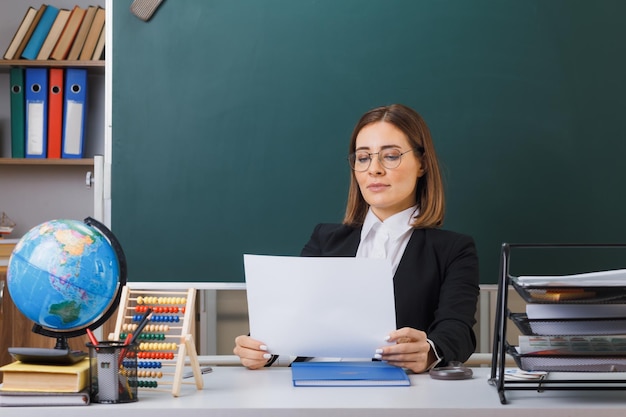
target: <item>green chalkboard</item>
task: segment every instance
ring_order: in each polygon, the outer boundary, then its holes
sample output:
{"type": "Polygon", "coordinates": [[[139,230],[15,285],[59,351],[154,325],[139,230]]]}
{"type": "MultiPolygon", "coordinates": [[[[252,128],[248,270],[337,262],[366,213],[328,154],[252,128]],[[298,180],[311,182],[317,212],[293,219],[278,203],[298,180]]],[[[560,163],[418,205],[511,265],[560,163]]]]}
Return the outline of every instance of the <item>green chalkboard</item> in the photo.
{"type": "MultiPolygon", "coordinates": [[[[473,235],[479,249],[482,283],[496,283],[501,244],[543,242],[620,242],[626,240],[626,163],[626,125],[623,113],[626,105],[625,1],[618,0],[167,0],[147,23],[132,15],[127,1],[114,1],[112,60],[112,150],[111,227],[125,249],[131,281],[243,281],[243,253],[298,255],[317,222],[341,222],[350,172],[345,161],[350,131],[360,115],[374,106],[400,101],[421,113],[430,126],[444,170],[448,206],[445,228],[473,235]]],[[[540,265],[551,266],[550,257],[540,265]]]]}

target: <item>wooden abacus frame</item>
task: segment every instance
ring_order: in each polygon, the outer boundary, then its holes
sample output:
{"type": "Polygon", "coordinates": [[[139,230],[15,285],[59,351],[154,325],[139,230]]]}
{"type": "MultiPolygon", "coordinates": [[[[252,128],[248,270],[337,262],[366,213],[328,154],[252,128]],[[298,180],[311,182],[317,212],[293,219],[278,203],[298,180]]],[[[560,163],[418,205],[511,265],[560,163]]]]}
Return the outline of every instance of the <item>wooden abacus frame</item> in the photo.
{"type": "MultiPolygon", "coordinates": [[[[110,335],[108,339],[119,341],[125,324],[132,324],[138,306],[149,305],[153,308],[153,315],[158,314],[156,304],[166,304],[171,305],[176,303],[166,301],[185,299],[183,317],[173,326],[169,328],[165,337],[178,339],[178,351],[174,358],[174,365],[167,363],[162,366],[175,366],[172,382],[160,382],[161,385],[172,385],[171,392],[173,396],[179,397],[182,384],[193,384],[183,382],[186,359],[188,357],[197,390],[203,389],[203,380],[196,349],[191,330],[193,330],[196,290],[192,288],[185,290],[149,290],[131,289],[126,285],[122,292],[114,333],[110,335]]],[[[151,387],[151,391],[164,390],[151,387]]],[[[139,352],[142,345],[140,342],[139,352]]],[[[142,334],[146,333],[145,328],[142,334]]]]}

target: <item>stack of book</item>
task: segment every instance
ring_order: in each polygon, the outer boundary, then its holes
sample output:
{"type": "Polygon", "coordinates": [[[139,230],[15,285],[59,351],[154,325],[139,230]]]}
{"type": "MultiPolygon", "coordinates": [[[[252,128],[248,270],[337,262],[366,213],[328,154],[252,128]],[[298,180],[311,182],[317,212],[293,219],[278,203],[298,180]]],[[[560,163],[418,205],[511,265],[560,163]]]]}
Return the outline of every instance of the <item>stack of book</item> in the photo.
{"type": "Polygon", "coordinates": [[[3,375],[2,385],[0,385],[0,406],[23,406],[86,405],[90,404],[89,385],[89,371],[90,359],[86,358],[71,365],[53,365],[24,363],[19,361],[0,367],[0,371],[3,375]]]}
{"type": "Polygon", "coordinates": [[[517,325],[521,332],[518,347],[512,347],[508,350],[522,370],[529,371],[581,372],[626,372],[626,269],[612,270],[561,276],[535,276],[513,277],[512,282],[514,287],[526,302],[526,313],[510,313],[509,318],[517,325]]]}
{"type": "Polygon", "coordinates": [[[522,354],[553,355],[580,356],[626,356],[626,335],[594,336],[550,336],[520,335],[518,351],[522,354]]]}
{"type": "Polygon", "coordinates": [[[58,8],[54,6],[44,4],[39,9],[29,7],[10,43],[4,55],[4,59],[11,60],[25,59],[30,60],[103,60],[106,33],[105,28],[105,9],[99,6],[80,7],[76,6],[71,10],[58,8]]]}

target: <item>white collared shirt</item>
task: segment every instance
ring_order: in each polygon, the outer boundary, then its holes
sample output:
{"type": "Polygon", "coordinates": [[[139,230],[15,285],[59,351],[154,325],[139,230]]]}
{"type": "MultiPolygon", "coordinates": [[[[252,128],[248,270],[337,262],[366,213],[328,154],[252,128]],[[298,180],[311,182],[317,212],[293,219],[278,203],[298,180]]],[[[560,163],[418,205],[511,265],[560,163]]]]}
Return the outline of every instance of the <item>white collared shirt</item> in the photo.
{"type": "Polygon", "coordinates": [[[388,218],[382,223],[370,208],[365,218],[361,233],[361,240],[355,257],[383,258],[390,259],[392,266],[392,272],[394,275],[410,238],[413,228],[411,225],[414,217],[417,213],[417,207],[413,206],[388,218]]]}

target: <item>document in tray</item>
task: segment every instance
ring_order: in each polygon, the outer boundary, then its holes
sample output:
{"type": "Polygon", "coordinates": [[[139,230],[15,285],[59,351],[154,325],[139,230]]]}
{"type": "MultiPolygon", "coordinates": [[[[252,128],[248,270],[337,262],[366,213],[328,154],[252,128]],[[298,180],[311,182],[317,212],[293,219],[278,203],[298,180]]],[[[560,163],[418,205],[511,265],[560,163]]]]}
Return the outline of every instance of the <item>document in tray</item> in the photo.
{"type": "Polygon", "coordinates": [[[329,258],[244,255],[244,260],[250,327],[250,335],[266,344],[270,353],[284,355],[313,357],[372,358],[376,349],[387,344],[383,339],[396,328],[392,270],[388,260],[363,258],[329,258]]]}
{"type": "Polygon", "coordinates": [[[613,287],[622,287],[626,286],[626,269],[612,270],[569,275],[553,276],[521,276],[512,278],[515,283],[522,287],[532,287],[551,286],[555,287],[562,286],[568,287],[572,286],[579,287],[603,287],[608,286],[613,287]]]}
{"type": "Polygon", "coordinates": [[[576,304],[556,303],[551,304],[529,303],[526,307],[526,314],[530,328],[535,335],[598,335],[603,334],[607,335],[626,334],[626,304],[588,304],[580,303],[576,304]]]}
{"type": "Polygon", "coordinates": [[[505,380],[509,381],[530,380],[541,380],[545,379],[548,373],[547,372],[539,371],[532,372],[530,371],[525,371],[521,369],[517,368],[506,368],[505,371],[505,380]]]}
{"type": "MultiPolygon", "coordinates": [[[[617,372],[626,372],[626,357],[619,355],[599,355],[595,354],[585,355],[552,355],[532,353],[530,354],[521,354],[518,347],[508,351],[508,352],[515,360],[519,368],[526,371],[563,372],[605,372],[609,375],[608,379],[617,372]]],[[[577,379],[582,375],[577,375],[577,379]]]]}
{"type": "Polygon", "coordinates": [[[564,303],[546,304],[526,304],[526,311],[528,319],[551,319],[555,320],[564,319],[586,319],[609,318],[626,318],[626,304],[568,304],[564,303]]]}
{"type": "Polygon", "coordinates": [[[522,354],[563,355],[610,356],[626,356],[626,336],[622,335],[608,336],[534,336],[520,335],[518,352],[522,354]]]}

